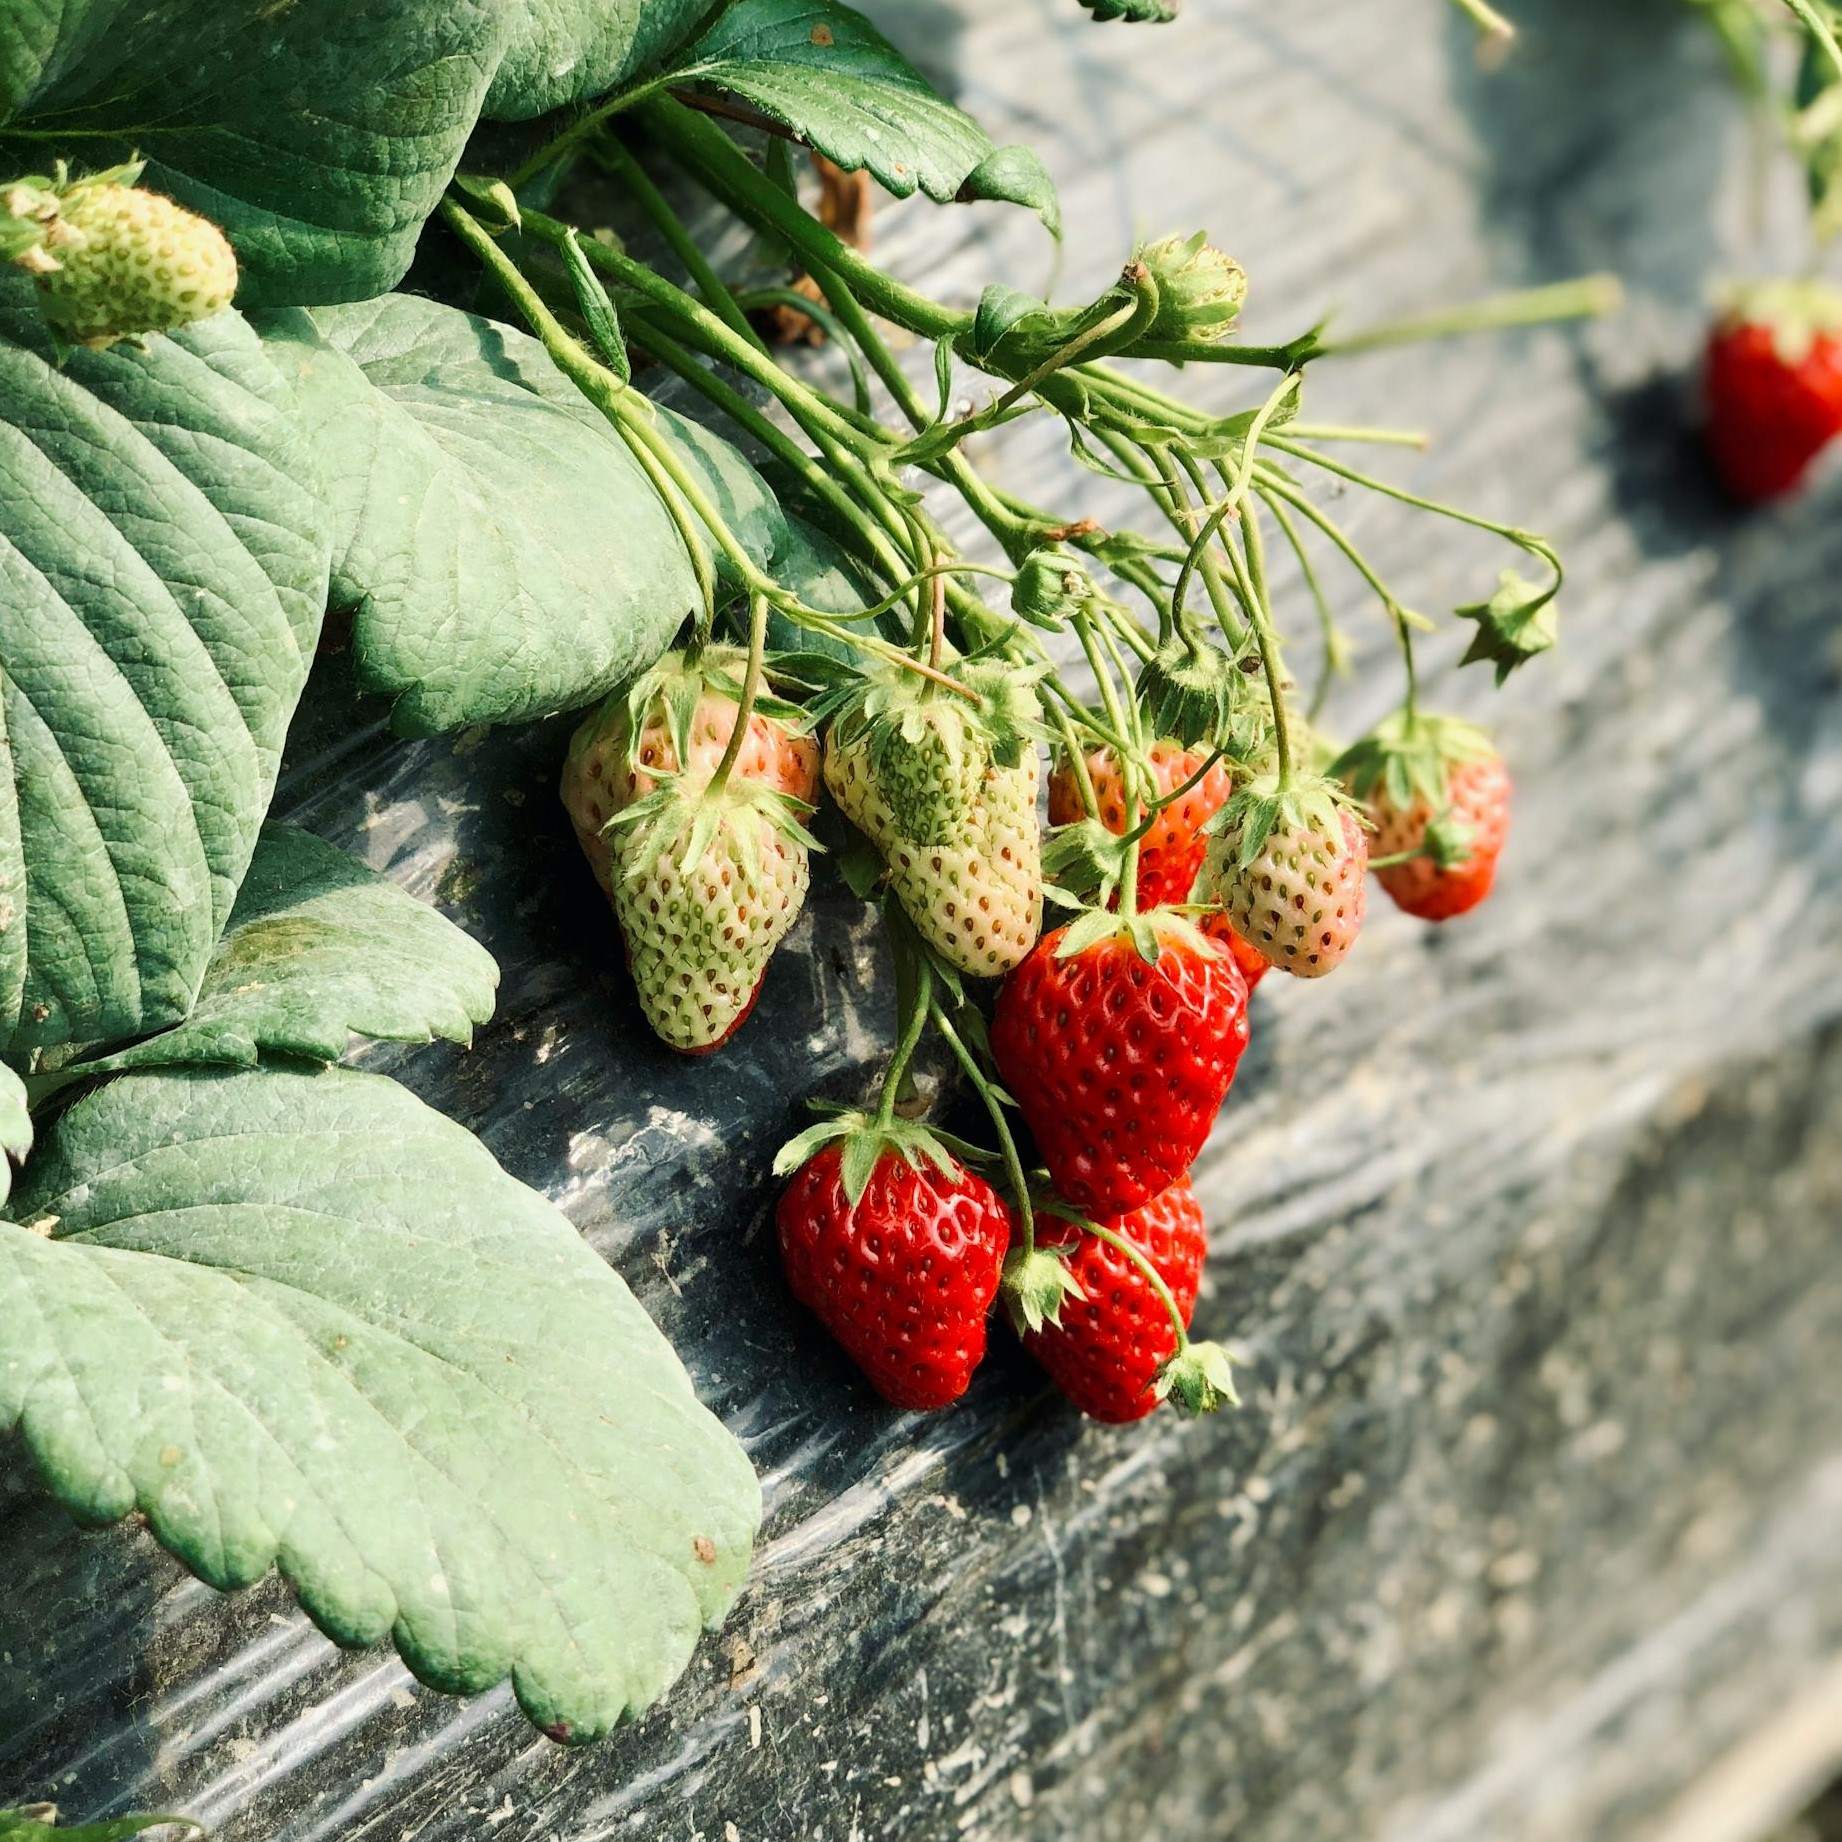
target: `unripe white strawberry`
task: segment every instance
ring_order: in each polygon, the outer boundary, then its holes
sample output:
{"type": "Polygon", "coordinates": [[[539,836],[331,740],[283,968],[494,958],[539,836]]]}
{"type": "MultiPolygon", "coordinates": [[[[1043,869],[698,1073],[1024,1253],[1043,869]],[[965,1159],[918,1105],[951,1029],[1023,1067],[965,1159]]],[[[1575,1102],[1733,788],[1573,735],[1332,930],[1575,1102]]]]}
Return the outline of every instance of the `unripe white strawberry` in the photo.
{"type": "Polygon", "coordinates": [[[668,783],[626,811],[613,833],[613,899],[639,1001],[650,1025],[667,1045],[686,1054],[710,1053],[728,1040],[753,1010],[770,957],[795,922],[808,894],[809,845],[780,795],[734,779],[720,792],[690,792],[668,783]]]}
{"type": "Polygon", "coordinates": [[[1267,776],[1235,795],[1219,815],[1197,887],[1199,897],[1219,903],[1236,935],[1275,968],[1312,979],[1329,973],[1343,960],[1361,929],[1365,906],[1366,837],[1357,816],[1326,780],[1305,776],[1282,791],[1275,777],[1267,776]]]}
{"type": "Polygon", "coordinates": [[[572,739],[559,790],[584,852],[616,913],[642,1009],[660,1038],[683,1053],[704,1054],[725,1042],[751,1011],[769,958],[797,917],[807,892],[811,841],[798,820],[817,790],[817,744],[797,729],[798,712],[769,698],[753,709],[725,789],[713,793],[710,786],[735,726],[744,654],[712,646],[697,660],[671,654],[583,721],[572,739]]]}
{"type": "Polygon", "coordinates": [[[989,765],[958,834],[938,843],[920,843],[905,835],[887,788],[874,763],[870,738],[861,730],[840,740],[835,725],[826,750],[825,781],[845,816],[866,835],[884,860],[891,885],[918,932],[948,962],[973,976],[998,977],[1023,959],[1040,934],[1042,905],[1040,837],[1036,813],[1039,764],[1034,744],[1025,748],[1016,766],[989,765]]]}
{"type": "Polygon", "coordinates": [[[79,181],[61,194],[56,218],[46,226],[41,247],[57,264],[38,276],[45,316],[67,340],[102,349],[120,339],[176,329],[229,307],[237,286],[237,263],[231,246],[218,227],[159,193],[109,180],[79,181]]]}

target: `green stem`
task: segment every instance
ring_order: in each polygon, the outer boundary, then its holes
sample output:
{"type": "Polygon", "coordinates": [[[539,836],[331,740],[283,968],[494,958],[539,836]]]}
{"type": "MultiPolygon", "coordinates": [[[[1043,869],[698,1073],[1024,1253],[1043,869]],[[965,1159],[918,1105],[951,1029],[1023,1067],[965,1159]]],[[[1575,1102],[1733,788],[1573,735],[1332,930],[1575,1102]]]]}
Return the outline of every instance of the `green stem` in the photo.
{"type": "Polygon", "coordinates": [[[885,275],[763,176],[725,132],[697,112],[668,98],[656,97],[642,102],[637,115],[645,132],[745,221],[784,240],[810,270],[826,269],[843,276],[880,316],[930,340],[955,336],[971,328],[973,315],[948,309],[885,275]]]}
{"type": "MultiPolygon", "coordinates": [[[[856,346],[866,358],[905,417],[917,431],[926,428],[929,412],[843,276],[833,270],[815,270],[815,278],[856,346]]],[[[925,463],[931,471],[951,485],[1015,563],[1032,547],[1033,533],[1004,506],[971,462],[960,452],[950,452],[925,463]]]]}
{"type": "MultiPolygon", "coordinates": [[[[788,243],[810,270],[828,269],[843,276],[876,314],[927,340],[954,338],[972,329],[974,314],[949,309],[886,275],[774,187],[722,130],[692,110],[668,98],[654,97],[641,103],[636,113],[646,132],[740,217],[788,243]]],[[[1299,362],[1308,342],[1302,340],[1283,347],[1256,347],[1190,340],[1137,343],[1132,356],[1176,362],[1195,361],[1292,369],[1299,362]]]]}
{"type": "Polygon", "coordinates": [[[1260,490],[1260,497],[1272,513],[1296,559],[1317,613],[1322,641],[1322,661],[1317,682],[1307,709],[1307,720],[1315,723],[1322,710],[1342,654],[1342,638],[1313,562],[1304,545],[1302,535],[1284,503],[1260,490]]]}
{"type": "Polygon", "coordinates": [[[1253,599],[1252,623],[1266,681],[1275,731],[1279,791],[1283,793],[1293,784],[1294,774],[1287,715],[1281,681],[1281,669],[1266,587],[1263,539],[1256,510],[1250,504],[1241,522],[1242,542],[1253,599]]]}
{"type": "Polygon", "coordinates": [[[1558,557],[1549,542],[1534,533],[1413,493],[1282,436],[1274,436],[1270,445],[1361,487],[1412,506],[1498,536],[1540,559],[1556,577],[1548,598],[1559,589],[1564,573],[1558,557]]]}
{"type": "Polygon", "coordinates": [[[705,305],[714,312],[740,337],[765,352],[765,344],[748,321],[738,302],[691,236],[678,215],[636,159],[614,136],[598,134],[590,151],[594,159],[626,188],[691,276],[705,305]]]}
{"type": "Polygon", "coordinates": [[[1082,805],[1088,820],[1098,823],[1100,818],[1097,795],[1088,766],[1085,749],[1076,733],[1065,708],[1058,701],[1050,706],[1051,720],[1055,723],[1064,756],[1075,779],[1082,805]]]}
{"type": "Polygon", "coordinates": [[[1294,420],[1286,425],[1287,434],[1295,439],[1319,441],[1336,441],[1424,450],[1430,446],[1431,438],[1425,431],[1398,430],[1349,425],[1310,424],[1294,420]]]}
{"type": "Polygon", "coordinates": [[[1278,471],[1262,469],[1256,488],[1259,498],[1270,504],[1277,501],[1293,506],[1337,548],[1383,604],[1391,619],[1402,603],[1343,529],[1278,471]]]}
{"type": "Polygon", "coordinates": [[[1259,445],[1271,420],[1297,388],[1297,373],[1291,373],[1271,392],[1249,426],[1229,492],[1211,508],[1195,536],[1172,593],[1173,617],[1181,620],[1190,580],[1195,572],[1199,559],[1229,517],[1236,514],[1247,498],[1253,480],[1259,445]]]}
{"type": "Polygon", "coordinates": [[[892,1124],[900,1088],[919,1043],[933,1003],[931,967],[924,952],[917,949],[908,955],[914,981],[899,1040],[884,1078],[876,1123],[885,1128],[892,1124]]]}
{"type": "MultiPolygon", "coordinates": [[[[1169,1286],[1146,1255],[1132,1243],[1112,1228],[1080,1217],[1062,1216],[1081,1231],[1092,1235],[1122,1254],[1137,1268],[1165,1307],[1176,1333],[1178,1354],[1187,1348],[1190,1340],[1187,1326],[1169,1286]]],[[[1050,1208],[1044,1211],[1060,1215],[1061,1211],[1050,1208]]]]}
{"type": "Polygon", "coordinates": [[[1842,76],[1842,46],[1829,22],[1823,17],[1812,0],[1784,0],[1786,4],[1824,51],[1840,76],[1842,76]]]}
{"type": "Polygon", "coordinates": [[[953,423],[938,426],[911,442],[900,457],[924,462],[951,452],[970,436],[1001,423],[1015,407],[1057,373],[1077,362],[1083,353],[1130,328],[1133,322],[1155,315],[1157,300],[1155,285],[1148,280],[1135,288],[1130,299],[1079,331],[998,396],[989,406],[953,423]]]}
{"type": "Polygon", "coordinates": [[[740,393],[695,360],[692,354],[643,316],[631,315],[625,324],[634,344],[686,381],[747,434],[764,446],[852,533],[859,557],[893,580],[907,580],[912,563],[898,551],[880,525],[865,515],[856,499],[841,486],[835,472],[819,465],[805,449],[740,393]]]}
{"type": "MultiPolygon", "coordinates": [[[[800,313],[820,326],[849,367],[852,383],[852,419],[860,425],[871,418],[872,406],[868,378],[862,356],[845,334],[838,317],[825,302],[814,299],[791,286],[762,286],[744,290],[734,296],[737,304],[745,313],[772,306],[779,306],[800,313]]],[[[842,404],[827,396],[828,404],[841,410],[842,404]]]]}
{"type": "Polygon", "coordinates": [[[1019,1219],[1023,1250],[1026,1255],[1035,1249],[1035,1221],[1029,1186],[1019,1152],[1000,1103],[984,1074],[936,998],[930,1005],[935,1024],[984,1105],[992,1124],[1019,1219]]]}
{"type": "MultiPolygon", "coordinates": [[[[1113,674],[1091,616],[1085,610],[1075,616],[1073,624],[1096,684],[1109,723],[1122,745],[1115,748],[1115,756],[1126,798],[1126,833],[1135,831],[1139,814],[1139,757],[1136,703],[1127,715],[1122,709],[1113,680],[1113,674]]],[[[1138,848],[1134,842],[1125,849],[1119,889],[1119,913],[1127,918],[1136,913],[1138,848]]]]}
{"type": "MultiPolygon", "coordinates": [[[[580,244],[588,259],[686,330],[694,330],[708,350],[771,392],[817,442],[838,444],[854,454],[885,445],[871,440],[759,348],[695,298],[624,253],[592,240],[580,244]]],[[[523,212],[523,229],[540,240],[560,247],[571,227],[538,211],[523,212]]]]}
{"type": "Polygon", "coordinates": [[[1457,335],[1604,316],[1618,310],[1624,302],[1624,286],[1615,274],[1597,274],[1532,289],[1505,293],[1475,302],[1381,324],[1340,338],[1327,338],[1319,347],[1319,356],[1344,356],[1385,347],[1457,335]]]}
{"type": "MultiPolygon", "coordinates": [[[[702,602],[699,633],[706,636],[714,617],[715,585],[709,557],[690,514],[699,519],[752,586],[763,580],[722,520],[668,448],[665,452],[646,415],[630,408],[628,387],[609,369],[591,356],[557,319],[539,293],[481,225],[450,196],[440,204],[441,217],[511,299],[562,372],[608,420],[647,473],[678,528],[693,569],[702,602]]],[[[558,226],[566,241],[568,226],[558,226]]]]}
{"type": "Polygon", "coordinates": [[[767,603],[764,596],[757,594],[751,597],[748,654],[734,721],[724,752],[708,785],[706,797],[717,798],[723,794],[742,748],[758,695],[763,673],[767,623],[767,603]]]}
{"type": "Polygon", "coordinates": [[[1454,0],[1454,4],[1473,21],[1479,31],[1487,36],[1502,39],[1512,39],[1515,35],[1515,27],[1507,18],[1484,0],[1454,0]]]}
{"type": "Polygon", "coordinates": [[[509,176],[507,182],[515,190],[528,183],[620,113],[639,105],[674,82],[682,80],[680,73],[666,73],[629,90],[612,96],[577,118],[550,141],[538,149],[509,176]]]}

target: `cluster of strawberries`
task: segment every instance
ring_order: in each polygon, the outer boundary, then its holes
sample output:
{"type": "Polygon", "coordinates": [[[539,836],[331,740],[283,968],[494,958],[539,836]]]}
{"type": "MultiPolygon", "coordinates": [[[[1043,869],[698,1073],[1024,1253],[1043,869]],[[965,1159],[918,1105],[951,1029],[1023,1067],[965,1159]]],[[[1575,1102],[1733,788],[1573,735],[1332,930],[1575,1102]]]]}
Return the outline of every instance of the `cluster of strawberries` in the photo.
{"type": "MultiPolygon", "coordinates": [[[[908,967],[902,1038],[877,1111],[826,1117],[785,1147],[776,1169],[791,1176],[776,1217],[787,1278],[889,1402],[932,1410],[959,1398],[985,1354],[989,1311],[1000,1293],[1025,1344],[1082,1411],[1112,1423],[1140,1419],[1165,1398],[1192,1412],[1235,1398],[1226,1354],[1187,1335],[1205,1255],[1204,1221],[1189,1179],[1248,1043],[1248,992],[1272,968],[1315,979],[1339,965],[1361,929],[1368,868],[1402,909],[1435,921],[1464,912],[1488,894],[1509,821],[1510,776],[1482,732],[1450,719],[1402,713],[1315,775],[1165,738],[1125,762],[1109,747],[1062,758],[1049,784],[1051,866],[1071,856],[1056,845],[1086,833],[1087,854],[1116,864],[1073,920],[1044,934],[1037,705],[1028,673],[991,659],[920,678],[895,670],[863,680],[831,716],[821,763],[825,787],[876,856],[908,967]],[[896,1110],[908,1056],[931,1021],[986,1104],[1008,1176],[1008,1196],[981,1171],[990,1156],[896,1110]],[[966,998],[965,976],[1002,979],[989,1018],[966,998]],[[1041,1170],[1033,1178],[1006,1121],[1013,1107],[1027,1125],[1041,1170]]],[[[737,730],[742,654],[709,646],[697,661],[674,654],[580,726],[561,789],[580,839],[615,907],[642,1007],[664,1041],[689,1054],[719,1047],[750,1013],[770,956],[803,902],[821,753],[794,705],[758,698],[737,730]]]]}

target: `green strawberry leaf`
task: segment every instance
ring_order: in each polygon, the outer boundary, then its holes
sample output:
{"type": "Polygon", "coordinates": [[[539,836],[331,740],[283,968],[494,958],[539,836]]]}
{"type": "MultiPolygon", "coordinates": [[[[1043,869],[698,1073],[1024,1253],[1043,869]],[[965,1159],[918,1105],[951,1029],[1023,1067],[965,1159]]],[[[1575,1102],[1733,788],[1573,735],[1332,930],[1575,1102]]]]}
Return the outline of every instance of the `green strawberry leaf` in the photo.
{"type": "MultiPolygon", "coordinates": [[[[401,732],[422,735],[473,723],[516,721],[591,702],[658,656],[697,601],[696,577],[675,523],[617,433],[554,366],[538,341],[492,321],[403,294],[358,305],[265,315],[259,324],[276,360],[296,378],[308,432],[327,479],[335,526],[334,597],[356,608],[353,648],[360,685],[397,700],[392,719],[401,732]]],[[[784,538],[785,526],[769,489],[733,449],[708,432],[659,408],[658,420],[751,554],[764,564],[784,538]]]]}
{"type": "MultiPolygon", "coordinates": [[[[95,168],[146,155],[146,181],[220,224],[238,249],[242,306],[359,299],[393,287],[408,267],[420,230],[451,176],[515,24],[528,9],[486,0],[391,0],[389,5],[353,5],[350,0],[164,0],[61,0],[57,7],[8,6],[0,46],[0,164],[41,170],[60,154],[95,168]]],[[[613,9],[632,28],[630,7],[613,9]]]]}
{"type": "Polygon", "coordinates": [[[955,195],[958,203],[997,202],[1019,205],[1036,213],[1049,233],[1059,241],[1063,232],[1059,199],[1054,182],[1039,156],[1027,146],[1011,145],[995,149],[964,179],[955,195]]]}
{"type": "Polygon", "coordinates": [[[490,1016],[499,972],[490,955],[449,920],[367,869],[339,849],[290,826],[266,825],[224,935],[212,957],[191,1015],[179,1026],[92,1065],[93,1069],[136,1069],[202,1062],[254,1067],[263,1051],[323,1061],[340,1059],[353,1033],[381,1040],[470,1042],[473,1027],[490,1016]]]}
{"type": "Polygon", "coordinates": [[[1554,588],[1540,589],[1511,569],[1502,570],[1498,588],[1489,601],[1456,609],[1457,618],[1477,622],[1477,630],[1460,664],[1484,661],[1494,664],[1497,684],[1501,685],[1513,670],[1557,642],[1557,612],[1554,588]]]}
{"type": "Polygon", "coordinates": [[[1121,21],[1129,23],[1167,23],[1177,18],[1182,0],[1080,0],[1098,21],[1121,21]]]}
{"type": "Polygon", "coordinates": [[[132,1815],[79,1825],[57,1826],[54,1807],[32,1806],[24,1809],[0,1810],[0,1842],[121,1842],[154,1829],[176,1827],[192,1834],[205,1834],[204,1826],[189,1817],[167,1814],[132,1815]]]}
{"type": "Polygon", "coordinates": [[[665,55],[710,12],[710,0],[540,0],[502,0],[507,20],[507,47],[486,96],[483,113],[494,120],[523,120],[604,94],[665,55]]]}
{"type": "Polygon", "coordinates": [[[23,1162],[32,1145],[33,1131],[24,1084],[17,1072],[5,1063],[0,1063],[0,1204],[5,1201],[10,1188],[14,1165],[23,1162]]]}
{"type": "Polygon", "coordinates": [[[1042,330],[1057,324],[1058,314],[1041,299],[1001,283],[988,285],[981,295],[972,326],[964,336],[964,348],[968,358],[979,365],[991,358],[1005,337],[1018,328],[1042,330]]]}
{"type": "Polygon", "coordinates": [[[1021,150],[997,150],[979,124],[940,96],[866,18],[836,0],[734,0],[681,55],[672,74],[675,85],[737,96],[848,171],[867,169],[888,191],[905,198],[919,189],[941,203],[965,196],[1026,203],[1052,224],[1055,214],[1053,188],[1044,168],[1021,150]]]}
{"type": "Polygon", "coordinates": [[[126,1075],[81,1098],[51,1128],[0,1227],[0,1431],[17,1427],[52,1492],[82,1524],[103,1526],[139,1509],[160,1542],[210,1585],[233,1590],[280,1568],[316,1625],[348,1647],[391,1640],[419,1678],[449,1693],[479,1692],[509,1676],[525,1713],[555,1738],[590,1739],[661,1695],[683,1668],[700,1629],[720,1619],[744,1579],[761,1502],[741,1448],[697,1400],[671,1349],[624,1286],[545,1199],[508,1177],[474,1138],[387,1079],[335,1068],[126,1075]]]}
{"type": "Polygon", "coordinates": [[[0,753],[11,750],[10,772],[0,774],[0,1047],[114,1039],[168,1026],[185,1016],[246,867],[273,787],[283,737],[307,672],[325,600],[328,542],[312,456],[301,441],[288,384],[238,315],[226,312],[173,335],[58,359],[22,277],[0,280],[0,672],[0,753]]]}

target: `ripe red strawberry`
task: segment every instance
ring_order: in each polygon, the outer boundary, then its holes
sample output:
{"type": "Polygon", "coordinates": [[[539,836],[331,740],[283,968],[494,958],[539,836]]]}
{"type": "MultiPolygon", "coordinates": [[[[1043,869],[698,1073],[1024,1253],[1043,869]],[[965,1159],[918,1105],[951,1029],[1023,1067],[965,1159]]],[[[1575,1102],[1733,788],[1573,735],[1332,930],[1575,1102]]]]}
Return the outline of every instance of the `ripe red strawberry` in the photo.
{"type": "Polygon", "coordinates": [[[1210,844],[1198,890],[1221,905],[1234,932],[1272,965],[1301,977],[1322,977],[1341,963],[1361,929],[1365,906],[1364,873],[1368,850],[1361,824],[1336,788],[1318,776],[1303,776],[1282,790],[1275,776],[1264,776],[1234,796],[1223,810],[1210,844]]]}
{"type": "MultiPolygon", "coordinates": [[[[1168,1305],[1140,1264],[1112,1240],[1047,1214],[1039,1219],[1039,1246],[1064,1250],[1069,1284],[1057,1321],[1023,1332],[1023,1341],[1063,1392],[1084,1414],[1108,1423],[1127,1423],[1148,1416],[1168,1392],[1188,1411],[1204,1411],[1234,1397],[1225,1354],[1213,1345],[1187,1344],[1179,1363],[1179,1336],[1168,1305]]],[[[1187,1180],[1180,1180],[1134,1211],[1097,1225],[1136,1248],[1163,1282],[1187,1330],[1193,1313],[1206,1249],[1202,1211],[1187,1180]]]]}
{"type": "Polygon", "coordinates": [[[997,1289],[1011,1229],[1011,1214],[991,1184],[961,1164],[927,1128],[897,1120],[880,1125],[860,1114],[823,1122],[785,1147],[775,1166],[778,1174],[795,1173],[778,1206],[777,1219],[784,1269],[793,1294],[817,1315],[885,1400],[912,1411],[942,1408],[962,1396],[985,1352],[988,1313],[997,1289]]]}
{"type": "Polygon", "coordinates": [[[1477,906],[1490,892],[1508,830],[1512,781],[1507,767],[1484,732],[1454,718],[1402,713],[1387,719],[1339,760],[1335,772],[1365,804],[1375,830],[1369,849],[1374,860],[1410,854],[1404,862],[1381,864],[1375,875],[1399,908],[1422,919],[1441,922],[1477,906]]]}
{"type": "Polygon", "coordinates": [[[1740,297],[1716,325],[1710,339],[1706,363],[1707,442],[1716,469],[1733,496],[1747,502],[1762,502],[1788,493],[1801,482],[1817,455],[1842,431],[1842,293],[1814,285],[1778,284],[1752,290],[1740,297]]]}
{"type": "Polygon", "coordinates": [[[1005,1084],[1016,1098],[1061,1196],[1080,1209],[1107,1214],[1135,1208],[1185,1175],[1205,1141],[1247,1043],[1246,988],[1231,958],[1212,946],[1192,924],[1166,910],[1125,919],[1093,913],[1044,937],[1000,990],[990,1031],[991,1049],[1005,1084]]]}
{"type": "MultiPolygon", "coordinates": [[[[1227,768],[1219,758],[1185,795],[1159,811],[1139,843],[1136,896],[1142,909],[1188,901],[1207,846],[1203,828],[1229,797],[1232,782],[1227,768]]],[[[1114,835],[1123,836],[1127,829],[1127,798],[1120,766],[1110,750],[1094,750],[1085,757],[1102,824],[1114,835]]],[[[1210,758],[1209,750],[1187,748],[1168,737],[1152,743],[1146,757],[1158,794],[1167,795],[1191,780],[1210,758]]],[[[1050,777],[1048,813],[1051,825],[1076,824],[1086,816],[1074,767],[1065,759],[1050,777]]]]}

